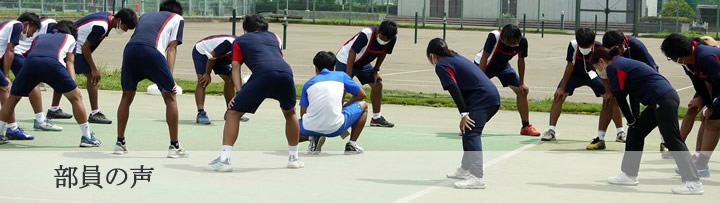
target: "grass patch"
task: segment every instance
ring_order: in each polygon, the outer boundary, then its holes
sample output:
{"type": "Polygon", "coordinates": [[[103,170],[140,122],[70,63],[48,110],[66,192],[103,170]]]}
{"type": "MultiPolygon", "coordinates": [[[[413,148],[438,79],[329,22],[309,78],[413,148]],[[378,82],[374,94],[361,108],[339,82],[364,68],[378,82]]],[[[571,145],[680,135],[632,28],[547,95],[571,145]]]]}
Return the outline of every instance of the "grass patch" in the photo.
{"type": "MultiPolygon", "coordinates": [[[[347,19],[316,19],[314,23],[311,19],[288,19],[288,23],[295,24],[306,24],[329,25],[352,26],[379,26],[382,21],[362,20],[352,20],[351,22],[347,19]]],[[[478,31],[490,31],[497,30],[497,28],[491,27],[471,27],[465,26],[461,29],[459,25],[448,25],[446,30],[455,30],[478,31]]],[[[431,24],[427,24],[423,27],[419,21],[418,28],[421,29],[443,29],[442,25],[431,24]]],[[[546,29],[544,34],[569,34],[567,31],[546,29]]],[[[414,28],[414,23],[404,23],[398,22],[398,27],[405,28],[414,28]]],[[[281,23],[285,22],[281,19],[277,19],[269,18],[270,22],[281,23]]],[[[541,33],[533,29],[528,29],[527,32],[530,33],[541,33]]]]}
{"type": "MultiPolygon", "coordinates": [[[[673,33],[671,32],[660,32],[662,33],[645,34],[641,35],[641,37],[654,38],[665,38],[671,34],[673,33]]],[[[708,35],[707,33],[699,33],[693,31],[689,31],[685,32],[679,33],[689,38],[697,38],[708,35]]]]}
{"type": "MultiPolygon", "coordinates": [[[[429,93],[415,92],[400,90],[384,90],[383,103],[390,104],[437,107],[456,107],[449,94],[443,93],[429,93]]],[[[601,104],[578,102],[566,102],[563,106],[563,113],[590,115],[599,115],[601,108],[601,104]]],[[[98,87],[103,90],[110,90],[121,91],[121,74],[119,70],[111,70],[101,67],[103,77],[98,87]]],[[[530,99],[529,106],[530,111],[539,112],[549,112],[553,103],[552,99],[530,99]]],[[[176,79],[176,83],[183,88],[184,93],[190,94],[194,93],[197,82],[193,80],[176,79]]],[[[222,95],[224,87],[222,83],[212,83],[206,88],[206,93],[212,95],[222,95]]],[[[501,110],[517,110],[516,99],[503,98],[501,101],[501,110]]],[[[152,84],[149,80],[143,80],[138,85],[139,92],[144,92],[148,86],[152,84]]],[[[80,88],[86,88],[86,78],[83,76],[77,76],[76,80],[80,88]]],[[[680,107],[678,113],[679,117],[683,118],[687,112],[687,108],[680,107]]],[[[301,96],[302,85],[296,85],[297,97],[301,96]]],[[[364,88],[366,92],[370,92],[370,88],[364,88]]],[[[369,97],[365,101],[370,102],[369,97]]]]}

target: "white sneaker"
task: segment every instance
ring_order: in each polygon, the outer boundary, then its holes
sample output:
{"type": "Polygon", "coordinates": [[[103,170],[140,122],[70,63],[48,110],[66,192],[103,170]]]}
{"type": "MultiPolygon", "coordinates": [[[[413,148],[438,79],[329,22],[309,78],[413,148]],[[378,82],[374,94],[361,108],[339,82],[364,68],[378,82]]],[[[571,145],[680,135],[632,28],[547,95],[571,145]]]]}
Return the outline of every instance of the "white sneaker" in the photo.
{"type": "Polygon", "coordinates": [[[287,168],[292,169],[297,169],[304,168],[304,162],[300,161],[298,157],[296,157],[290,156],[289,159],[287,166],[287,168]]]}
{"type": "Polygon", "coordinates": [[[549,130],[542,134],[541,141],[555,141],[556,139],[556,135],[555,137],[556,132],[552,130],[549,130]]]}
{"type": "Polygon", "coordinates": [[[447,179],[448,178],[455,179],[459,179],[463,180],[468,178],[471,175],[469,171],[461,168],[457,168],[455,172],[450,173],[446,174],[447,179]]]}
{"type": "Polygon", "coordinates": [[[128,149],[126,145],[127,144],[122,144],[122,143],[118,141],[114,147],[114,151],[113,154],[118,155],[123,155],[128,153],[128,149]]]}
{"type": "Polygon", "coordinates": [[[459,180],[454,183],[454,186],[459,189],[485,189],[486,187],[485,181],[481,178],[478,178],[471,174],[469,174],[465,180],[459,180]]]}
{"type": "Polygon", "coordinates": [[[618,142],[625,143],[626,141],[627,136],[625,132],[619,132],[617,133],[616,142],[618,142]]]}
{"type": "Polygon", "coordinates": [[[678,186],[672,189],[673,194],[690,195],[700,195],[704,193],[703,184],[699,181],[686,181],[679,186],[678,186]]]}
{"type": "Polygon", "coordinates": [[[609,177],[608,179],[608,183],[616,185],[624,185],[635,186],[639,184],[637,177],[634,177],[628,176],[624,173],[622,173],[614,177],[609,177]]]}
{"type": "Polygon", "coordinates": [[[178,147],[180,148],[175,148],[175,147],[171,145],[169,148],[167,157],[170,158],[185,158],[189,157],[189,152],[185,151],[183,147],[181,146],[178,147]]]}
{"type": "Polygon", "coordinates": [[[230,160],[228,157],[228,159],[224,161],[220,161],[222,157],[218,157],[210,163],[208,165],[208,169],[212,171],[225,172],[232,172],[233,169],[232,168],[230,164],[230,160]]]}

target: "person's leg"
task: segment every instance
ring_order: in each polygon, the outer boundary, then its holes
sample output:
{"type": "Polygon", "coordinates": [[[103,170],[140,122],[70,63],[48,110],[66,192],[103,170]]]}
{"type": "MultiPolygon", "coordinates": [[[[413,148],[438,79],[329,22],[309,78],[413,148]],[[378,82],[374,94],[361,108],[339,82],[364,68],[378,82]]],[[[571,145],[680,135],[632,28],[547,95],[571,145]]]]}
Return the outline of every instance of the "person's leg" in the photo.
{"type": "Polygon", "coordinates": [[[351,135],[350,140],[354,142],[358,142],[357,141],[364,128],[367,119],[368,107],[367,103],[363,102],[360,102],[361,105],[363,109],[361,115],[353,125],[352,124],[351,135]]]}
{"type": "Polygon", "coordinates": [[[526,127],[525,123],[529,123],[529,104],[527,96],[527,94],[522,92],[522,90],[517,86],[510,86],[510,87],[516,95],[516,103],[521,120],[523,123],[523,127],[526,127]]]}
{"type": "Polygon", "coordinates": [[[118,141],[125,143],[125,133],[127,125],[127,122],[129,118],[129,113],[130,107],[135,97],[136,91],[123,91],[121,98],[120,104],[118,105],[117,118],[118,123],[117,130],[118,141]]]}
{"type": "Polygon", "coordinates": [[[228,75],[219,75],[224,82],[224,98],[227,105],[231,101],[235,94],[234,84],[232,78],[228,75]]]}
{"type": "Polygon", "coordinates": [[[695,181],[699,180],[698,176],[699,176],[687,147],[681,137],[678,122],[677,114],[679,103],[677,92],[673,91],[663,96],[661,100],[657,102],[655,116],[660,133],[664,138],[665,144],[669,149],[681,175],[682,181],[695,181]]]}
{"type": "Polygon", "coordinates": [[[698,153],[700,153],[702,150],[702,145],[704,137],[705,127],[708,120],[708,116],[702,115],[701,116],[701,122],[697,133],[696,144],[696,150],[695,148],[696,153],[694,157],[694,159],[697,159],[698,153]]]}
{"type": "Polygon", "coordinates": [[[177,105],[176,95],[171,92],[167,93],[162,94],[166,107],[166,120],[169,130],[170,138],[171,142],[178,142],[179,120],[177,105]]]}
{"type": "Polygon", "coordinates": [[[462,137],[464,153],[463,156],[463,164],[469,171],[470,175],[466,179],[455,182],[455,187],[460,188],[465,188],[480,189],[485,188],[485,183],[483,179],[484,174],[483,167],[482,132],[487,122],[492,118],[499,108],[498,105],[481,110],[471,111],[469,115],[471,120],[475,121],[475,125],[472,130],[466,131],[462,137]]]}
{"type": "MultiPolygon", "coordinates": [[[[205,95],[205,86],[202,84],[198,82],[196,86],[195,95],[194,93],[196,104],[196,106],[198,110],[199,111],[204,109],[205,95]]],[[[197,75],[199,82],[200,78],[204,75],[197,75]]]]}
{"type": "Polygon", "coordinates": [[[643,150],[645,137],[657,126],[655,119],[655,110],[651,108],[646,108],[641,114],[634,125],[629,128],[626,142],[624,155],[622,160],[621,171],[631,177],[637,177],[643,150]]]}
{"type": "Polygon", "coordinates": [[[285,128],[285,132],[288,145],[288,146],[293,147],[297,147],[299,138],[299,125],[295,109],[293,108],[289,110],[283,110],[282,112],[286,122],[285,128]]]}
{"type": "Polygon", "coordinates": [[[536,130],[532,125],[529,120],[529,106],[528,97],[529,89],[525,90],[521,89],[520,85],[520,79],[518,75],[515,71],[513,67],[508,63],[506,67],[499,73],[498,77],[504,87],[510,87],[516,95],[516,103],[521,120],[522,126],[520,135],[535,136],[540,136],[542,133],[536,130]]]}
{"type": "MultiPolygon", "coordinates": [[[[617,104],[613,101],[615,100],[611,100],[609,101],[603,101],[601,112],[599,119],[598,128],[598,134],[600,137],[600,133],[604,133],[606,132],[612,118],[613,112],[617,104]]],[[[616,141],[618,141],[617,138],[616,141]]]]}
{"type": "Polygon", "coordinates": [[[682,121],[682,123],[680,127],[680,134],[683,141],[685,141],[691,132],[695,122],[695,119],[702,109],[703,108],[699,108],[695,107],[697,108],[688,108],[688,109],[685,116],[682,121]]]}
{"type": "Polygon", "coordinates": [[[702,137],[701,150],[696,163],[697,169],[703,170],[708,168],[708,163],[717,145],[718,141],[720,137],[720,115],[720,111],[714,109],[719,106],[715,103],[715,108],[707,110],[708,114],[708,119],[705,123],[704,128],[704,132],[702,137]]]}
{"type": "Polygon", "coordinates": [[[92,113],[96,113],[100,111],[99,106],[98,96],[99,86],[98,88],[99,80],[98,83],[90,83],[89,81],[91,77],[92,77],[90,73],[86,73],[84,74],[88,82],[87,83],[87,90],[91,108],[92,113]]]}
{"type": "MultiPolygon", "coordinates": [[[[86,111],[83,104],[82,99],[82,95],[79,89],[75,89],[69,92],[63,94],[68,100],[71,104],[73,109],[73,114],[78,115],[86,115],[86,111]]],[[[76,116],[75,119],[78,124],[83,124],[89,122],[87,118],[83,116],[76,116]]]]}

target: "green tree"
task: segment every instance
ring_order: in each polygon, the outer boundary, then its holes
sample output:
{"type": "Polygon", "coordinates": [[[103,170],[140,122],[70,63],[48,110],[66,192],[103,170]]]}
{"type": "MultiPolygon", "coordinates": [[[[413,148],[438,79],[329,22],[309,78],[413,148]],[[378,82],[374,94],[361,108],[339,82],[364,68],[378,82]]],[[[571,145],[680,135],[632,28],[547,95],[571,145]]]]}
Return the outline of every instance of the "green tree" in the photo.
{"type": "Polygon", "coordinates": [[[695,19],[696,14],[693,8],[684,0],[673,0],[664,4],[660,14],[663,16],[672,16],[687,17],[691,19],[695,19]]]}

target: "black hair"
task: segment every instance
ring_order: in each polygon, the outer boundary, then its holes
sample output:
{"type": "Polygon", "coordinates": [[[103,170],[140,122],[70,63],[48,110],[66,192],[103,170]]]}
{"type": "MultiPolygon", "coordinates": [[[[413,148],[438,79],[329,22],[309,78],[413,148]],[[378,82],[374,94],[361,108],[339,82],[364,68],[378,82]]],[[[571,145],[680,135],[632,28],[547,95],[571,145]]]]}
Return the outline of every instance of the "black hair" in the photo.
{"type": "Polygon", "coordinates": [[[593,55],[592,53],[591,62],[592,64],[596,64],[598,63],[600,59],[611,60],[615,57],[619,55],[620,51],[623,48],[617,47],[609,48],[601,47],[596,49],[595,49],[593,55]]]}
{"type": "Polygon", "coordinates": [[[511,24],[507,24],[502,28],[501,32],[500,39],[508,44],[519,44],[521,39],[522,39],[522,35],[521,31],[518,27],[518,26],[511,24]]]}
{"type": "Polygon", "coordinates": [[[181,3],[176,0],[165,0],[165,1],[161,3],[159,7],[159,11],[166,11],[178,14],[178,15],[182,15],[183,13],[183,8],[181,4],[181,3]]]}
{"type": "Polygon", "coordinates": [[[54,26],[53,31],[53,32],[58,33],[62,33],[69,34],[76,38],[77,38],[77,29],[75,25],[72,21],[65,20],[61,20],[54,26]]]}
{"type": "Polygon", "coordinates": [[[661,45],[661,49],[665,56],[669,58],[677,58],[691,55],[693,47],[692,40],[680,34],[675,33],[668,35],[668,37],[664,39],[661,45]]]}
{"type": "Polygon", "coordinates": [[[610,48],[614,46],[621,45],[627,42],[624,34],[622,31],[616,30],[612,30],[605,33],[602,40],[603,47],[610,48]]]}
{"type": "Polygon", "coordinates": [[[592,29],[586,27],[578,29],[575,33],[575,38],[577,42],[580,47],[586,47],[591,45],[595,42],[596,34],[592,29]]]}
{"type": "Polygon", "coordinates": [[[243,29],[248,32],[264,31],[268,31],[269,27],[267,20],[262,16],[257,14],[253,15],[248,15],[244,17],[243,24],[243,29]]]}
{"type": "Polygon", "coordinates": [[[434,54],[439,56],[442,57],[453,57],[457,55],[454,53],[449,49],[447,44],[443,39],[439,38],[435,38],[431,40],[430,40],[429,44],[428,44],[426,52],[426,56],[428,57],[428,60],[431,60],[430,54],[434,54]]]}
{"type": "Polygon", "coordinates": [[[381,34],[389,39],[392,39],[396,37],[398,31],[397,30],[397,24],[393,21],[388,20],[384,20],[380,25],[378,29],[381,34]]]}
{"type": "Polygon", "coordinates": [[[326,51],[321,51],[317,53],[313,59],[313,63],[317,71],[320,71],[324,69],[328,69],[329,71],[333,71],[335,70],[336,58],[335,54],[332,53],[334,52],[326,51]]]}
{"type": "Polygon", "coordinates": [[[114,16],[115,18],[119,18],[120,19],[122,24],[126,26],[129,29],[133,29],[137,26],[138,19],[135,12],[130,9],[126,8],[123,8],[118,11],[114,16]]]}
{"type": "Polygon", "coordinates": [[[17,21],[24,22],[28,22],[31,24],[39,27],[41,23],[40,24],[40,19],[38,15],[34,13],[27,12],[22,14],[17,18],[17,21]]]}

